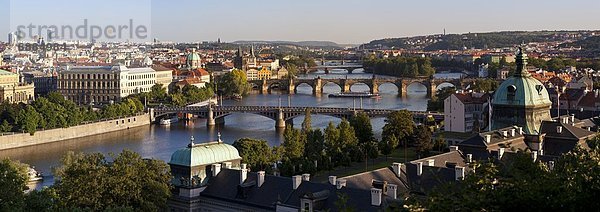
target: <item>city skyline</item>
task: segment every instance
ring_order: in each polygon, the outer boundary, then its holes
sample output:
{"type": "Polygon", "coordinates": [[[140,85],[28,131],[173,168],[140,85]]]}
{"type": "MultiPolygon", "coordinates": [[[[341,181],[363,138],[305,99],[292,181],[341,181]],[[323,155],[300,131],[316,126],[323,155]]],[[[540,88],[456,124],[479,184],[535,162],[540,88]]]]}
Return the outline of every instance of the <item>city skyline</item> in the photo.
{"type": "Polygon", "coordinates": [[[109,24],[120,24],[125,19],[130,18],[150,26],[147,40],[154,38],[163,41],[185,42],[214,41],[220,38],[224,42],[244,40],[293,41],[331,41],[342,44],[358,44],[377,39],[436,34],[456,34],[472,32],[559,30],[593,30],[598,29],[593,19],[588,17],[595,9],[600,8],[600,1],[580,0],[570,2],[554,1],[523,1],[489,2],[483,7],[478,7],[475,1],[430,2],[406,2],[381,0],[367,3],[359,0],[318,2],[313,0],[299,2],[263,1],[259,3],[248,1],[197,1],[185,0],[169,1],[141,0],[124,2],[110,1],[80,3],[63,0],[48,2],[35,0],[26,2],[5,0],[0,0],[0,12],[3,16],[0,31],[4,36],[14,29],[16,24],[11,22],[55,24],[74,24],[81,23],[83,19],[109,24]],[[106,18],[106,13],[111,13],[110,18],[106,18]]]}

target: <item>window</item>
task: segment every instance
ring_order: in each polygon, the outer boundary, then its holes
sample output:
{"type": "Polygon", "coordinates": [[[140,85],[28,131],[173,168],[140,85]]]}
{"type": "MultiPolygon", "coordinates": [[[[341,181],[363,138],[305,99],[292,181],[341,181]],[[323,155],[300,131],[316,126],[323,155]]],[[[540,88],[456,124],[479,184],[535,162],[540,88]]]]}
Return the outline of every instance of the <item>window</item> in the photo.
{"type": "Polygon", "coordinates": [[[507,87],[507,100],[512,101],[515,99],[516,91],[516,87],[513,85],[511,85],[507,87]]]}

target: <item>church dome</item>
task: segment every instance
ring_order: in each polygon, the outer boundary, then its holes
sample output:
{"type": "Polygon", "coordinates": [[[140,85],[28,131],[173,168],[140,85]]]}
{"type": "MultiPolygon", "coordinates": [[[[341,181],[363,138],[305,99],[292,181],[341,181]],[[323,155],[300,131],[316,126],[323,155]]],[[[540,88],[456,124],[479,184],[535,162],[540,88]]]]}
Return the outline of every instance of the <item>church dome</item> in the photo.
{"type": "Polygon", "coordinates": [[[189,69],[190,68],[195,68],[199,67],[200,61],[201,61],[201,57],[197,54],[195,49],[192,49],[192,52],[187,55],[186,59],[186,63],[189,69]]]}
{"type": "Polygon", "coordinates": [[[521,106],[530,107],[551,105],[551,103],[548,92],[543,84],[536,79],[532,77],[526,69],[527,55],[522,52],[520,49],[517,58],[517,62],[522,64],[517,64],[517,69],[514,74],[503,82],[501,84],[497,89],[494,95],[493,101],[493,105],[502,105],[521,106]]]}
{"type": "Polygon", "coordinates": [[[548,92],[543,84],[532,76],[526,69],[527,61],[527,56],[520,47],[516,57],[516,62],[517,68],[512,76],[507,79],[497,88],[493,98],[492,106],[493,112],[491,120],[493,129],[500,129],[513,126],[523,127],[524,134],[537,135],[541,126],[542,121],[547,120],[551,120],[550,111],[552,104],[550,100],[548,92]]]}
{"type": "Polygon", "coordinates": [[[183,166],[188,167],[203,166],[235,160],[242,160],[237,149],[231,145],[220,142],[215,142],[200,144],[193,144],[193,142],[185,148],[181,149],[174,152],[171,156],[169,164],[183,166]]]}

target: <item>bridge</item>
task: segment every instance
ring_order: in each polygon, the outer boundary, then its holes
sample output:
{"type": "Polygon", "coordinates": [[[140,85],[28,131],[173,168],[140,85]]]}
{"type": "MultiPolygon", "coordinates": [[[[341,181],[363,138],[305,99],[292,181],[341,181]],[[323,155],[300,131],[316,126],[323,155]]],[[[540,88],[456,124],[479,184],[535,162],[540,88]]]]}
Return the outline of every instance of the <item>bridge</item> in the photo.
{"type": "Polygon", "coordinates": [[[309,79],[293,78],[295,79],[267,80],[268,79],[250,81],[251,84],[260,89],[261,93],[265,94],[269,93],[276,88],[287,91],[290,94],[295,94],[297,87],[304,84],[312,87],[313,93],[315,95],[321,95],[323,91],[323,86],[332,83],[340,86],[342,92],[350,92],[353,85],[358,84],[364,84],[368,86],[371,93],[376,94],[379,92],[379,86],[386,84],[391,84],[397,86],[399,96],[406,97],[409,86],[416,83],[424,85],[427,89],[427,96],[430,98],[435,98],[436,92],[441,84],[448,83],[458,89],[466,88],[468,84],[470,84],[476,81],[476,79],[434,79],[425,77],[419,78],[382,78],[373,76],[372,78],[362,78],[358,79],[352,78],[330,79],[317,77],[313,79],[309,79]]]}
{"type": "MultiPolygon", "coordinates": [[[[207,107],[203,106],[172,107],[152,108],[150,110],[151,121],[155,121],[162,117],[182,113],[195,115],[199,117],[207,119],[207,126],[221,125],[225,123],[225,117],[234,113],[249,113],[263,116],[275,120],[275,129],[281,129],[285,128],[286,124],[293,124],[293,119],[299,116],[306,114],[306,110],[310,108],[312,115],[323,115],[346,119],[349,119],[359,113],[366,113],[370,118],[385,117],[389,114],[398,110],[384,109],[365,109],[343,108],[311,107],[289,107],[267,106],[214,106],[212,105],[207,107]]],[[[421,122],[425,120],[429,117],[433,117],[437,121],[443,120],[444,116],[440,113],[431,113],[427,112],[411,111],[416,122],[421,122]]]]}
{"type": "Polygon", "coordinates": [[[329,74],[331,69],[344,69],[348,71],[348,74],[352,74],[354,70],[363,68],[363,65],[361,64],[352,64],[332,65],[328,65],[322,64],[317,66],[309,68],[305,71],[309,72],[319,70],[324,70],[325,72],[325,74],[329,74]]]}

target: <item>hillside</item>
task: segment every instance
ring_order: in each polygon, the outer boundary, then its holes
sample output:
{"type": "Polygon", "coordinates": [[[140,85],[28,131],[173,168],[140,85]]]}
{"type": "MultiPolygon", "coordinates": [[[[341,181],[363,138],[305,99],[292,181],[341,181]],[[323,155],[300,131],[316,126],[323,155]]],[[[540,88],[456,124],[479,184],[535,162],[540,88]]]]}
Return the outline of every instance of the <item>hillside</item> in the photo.
{"type": "Polygon", "coordinates": [[[274,44],[287,45],[291,45],[305,47],[340,47],[340,45],[334,42],[328,41],[235,41],[234,44],[241,44],[245,45],[256,44],[274,44]]]}
{"type": "Polygon", "coordinates": [[[504,32],[470,33],[462,34],[435,35],[412,37],[398,38],[391,38],[371,41],[370,43],[366,44],[366,48],[400,49],[398,48],[409,49],[436,50],[459,50],[465,48],[476,48],[480,49],[487,48],[491,48],[510,47],[524,43],[537,42],[562,41],[578,37],[592,33],[589,31],[537,31],[533,32],[521,31],[506,31],[504,32]]]}

